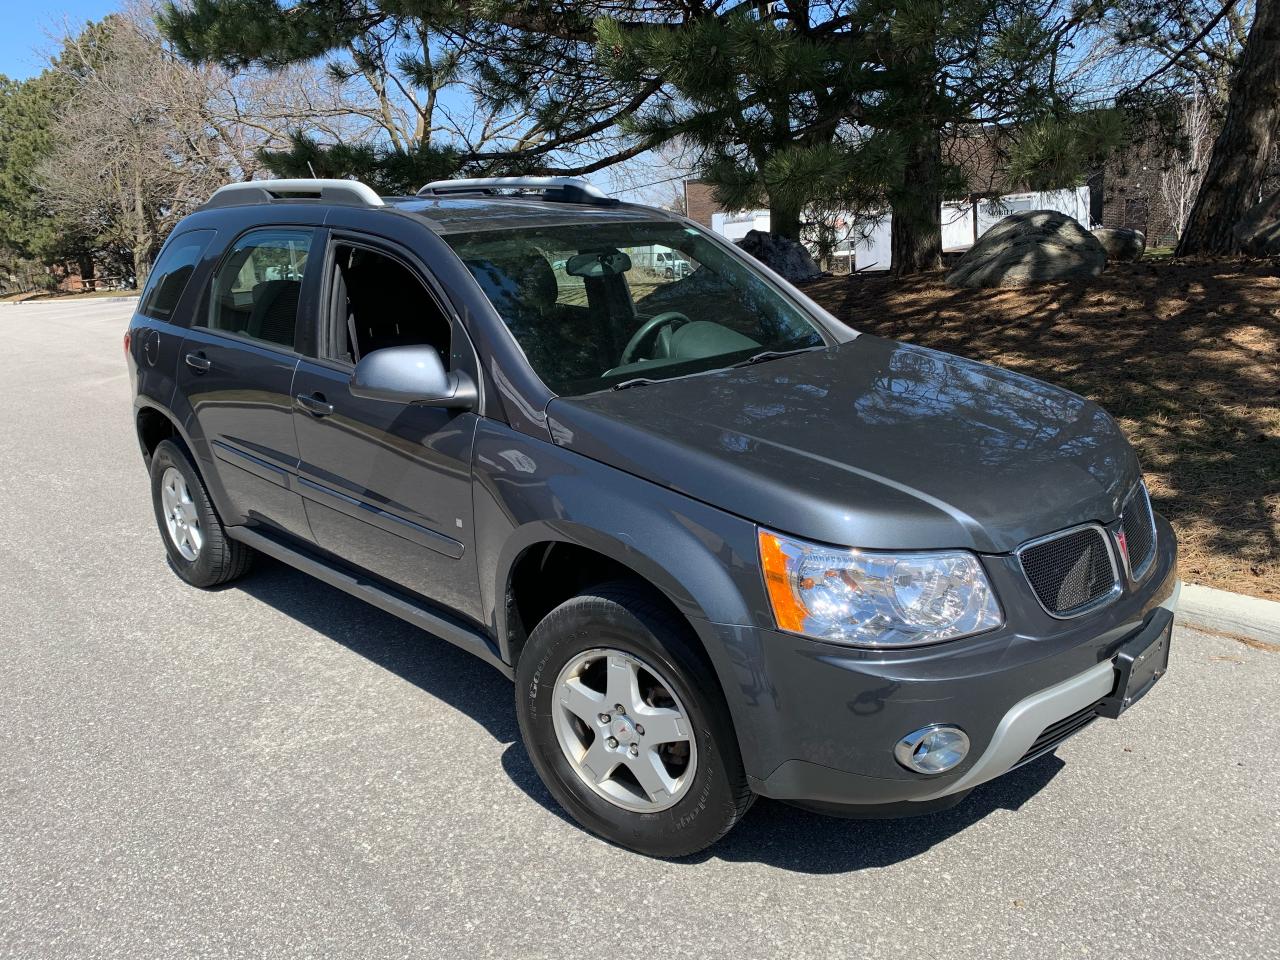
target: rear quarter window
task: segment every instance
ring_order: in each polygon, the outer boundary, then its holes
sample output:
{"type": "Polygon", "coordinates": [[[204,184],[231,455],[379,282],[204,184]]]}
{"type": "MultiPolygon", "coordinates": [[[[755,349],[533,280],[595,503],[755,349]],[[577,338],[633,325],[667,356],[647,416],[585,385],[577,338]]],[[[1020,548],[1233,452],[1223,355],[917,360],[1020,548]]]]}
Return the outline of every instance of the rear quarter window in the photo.
{"type": "Polygon", "coordinates": [[[140,299],[139,313],[151,318],[164,321],[171,320],[174,311],[215,231],[211,230],[193,230],[174,236],[165,246],[153,269],[140,299]]]}

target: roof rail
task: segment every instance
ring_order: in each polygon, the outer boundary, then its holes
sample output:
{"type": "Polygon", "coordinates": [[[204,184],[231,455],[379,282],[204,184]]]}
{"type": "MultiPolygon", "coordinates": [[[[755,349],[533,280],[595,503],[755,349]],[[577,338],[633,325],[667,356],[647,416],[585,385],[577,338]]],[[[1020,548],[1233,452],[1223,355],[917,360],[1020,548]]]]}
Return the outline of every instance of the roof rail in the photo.
{"type": "Polygon", "coordinates": [[[334,179],[303,179],[277,179],[234,183],[222,186],[215,191],[204,206],[211,207],[270,202],[275,200],[298,198],[312,198],[332,203],[365,206],[383,206],[383,200],[368,186],[357,181],[334,179]]]}
{"type": "Polygon", "coordinates": [[[418,191],[418,196],[442,196],[450,194],[470,194],[495,195],[502,191],[511,191],[519,193],[540,193],[545,200],[555,202],[600,205],[617,205],[619,201],[607,196],[597,187],[584,179],[556,176],[516,177],[469,178],[435,181],[427,184],[418,191]]]}

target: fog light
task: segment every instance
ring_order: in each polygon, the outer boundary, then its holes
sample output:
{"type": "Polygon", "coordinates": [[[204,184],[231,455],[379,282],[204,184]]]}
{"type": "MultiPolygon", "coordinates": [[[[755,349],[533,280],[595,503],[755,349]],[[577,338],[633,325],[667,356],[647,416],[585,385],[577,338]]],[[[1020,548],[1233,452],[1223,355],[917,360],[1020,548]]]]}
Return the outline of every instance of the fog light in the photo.
{"type": "Polygon", "coordinates": [[[966,757],[970,746],[968,737],[960,728],[950,725],[936,724],[915,731],[902,738],[895,747],[894,754],[899,763],[910,770],[929,775],[943,773],[955,767],[966,757]]]}

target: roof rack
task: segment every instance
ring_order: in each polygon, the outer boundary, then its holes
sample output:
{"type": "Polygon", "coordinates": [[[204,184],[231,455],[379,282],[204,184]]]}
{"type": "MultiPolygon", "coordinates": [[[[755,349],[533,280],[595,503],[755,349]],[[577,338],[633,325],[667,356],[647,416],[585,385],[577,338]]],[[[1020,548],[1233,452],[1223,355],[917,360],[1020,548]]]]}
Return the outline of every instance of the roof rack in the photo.
{"type": "Polygon", "coordinates": [[[418,191],[418,196],[442,196],[452,194],[465,194],[496,195],[504,191],[520,193],[539,193],[544,200],[555,202],[597,205],[617,205],[619,201],[606,195],[598,188],[586,180],[568,177],[545,176],[541,177],[515,177],[469,178],[435,181],[427,184],[418,191]]]}
{"type": "Polygon", "coordinates": [[[310,198],[337,204],[347,204],[361,206],[383,206],[383,200],[368,186],[357,181],[334,179],[305,179],[279,179],[233,183],[218,188],[206,203],[205,207],[211,207],[271,202],[276,200],[310,198]]]}

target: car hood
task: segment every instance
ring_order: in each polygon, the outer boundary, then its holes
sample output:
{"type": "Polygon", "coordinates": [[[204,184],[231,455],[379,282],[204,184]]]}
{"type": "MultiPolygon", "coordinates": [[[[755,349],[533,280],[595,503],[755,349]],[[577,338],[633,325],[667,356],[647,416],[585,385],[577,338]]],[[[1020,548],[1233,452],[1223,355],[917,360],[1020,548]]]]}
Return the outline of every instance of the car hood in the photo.
{"type": "Polygon", "coordinates": [[[547,409],[553,442],[774,529],[826,542],[870,548],[963,548],[992,553],[1006,552],[1034,537],[1084,522],[1114,520],[1126,493],[1141,475],[1135,455],[1113,420],[1097,405],[1073,393],[1000,368],[864,334],[845,344],[747,367],[552,402],[547,409]]]}

